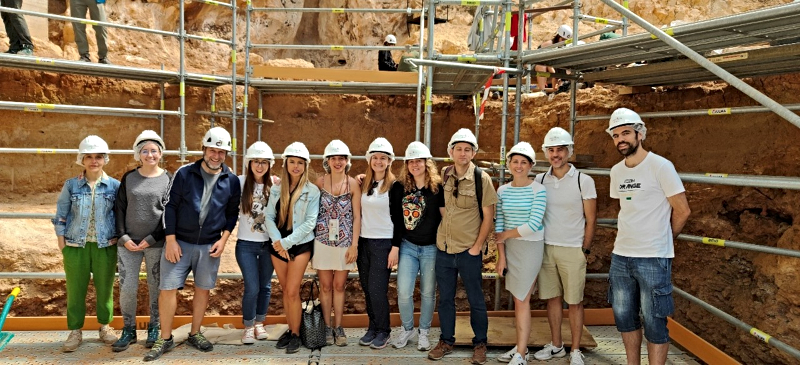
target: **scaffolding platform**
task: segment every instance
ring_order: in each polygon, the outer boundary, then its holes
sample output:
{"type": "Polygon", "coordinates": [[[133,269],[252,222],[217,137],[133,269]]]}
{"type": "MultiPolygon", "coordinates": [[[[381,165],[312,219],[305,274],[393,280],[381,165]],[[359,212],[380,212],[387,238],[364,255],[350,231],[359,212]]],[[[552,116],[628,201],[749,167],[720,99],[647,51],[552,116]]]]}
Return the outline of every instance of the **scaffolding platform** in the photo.
{"type": "MultiPolygon", "coordinates": [[[[778,41],[797,37],[800,32],[800,2],[784,5],[668,28],[664,30],[678,41],[700,53],[726,48],[778,41]]],[[[530,51],[523,54],[522,59],[525,63],[543,64],[553,67],[581,71],[642,61],[654,61],[671,59],[681,54],[664,42],[648,33],[642,33],[625,37],[568,47],[530,51]]]]}
{"type": "MultiPolygon", "coordinates": [[[[388,346],[384,349],[376,350],[357,344],[357,340],[367,331],[363,328],[347,328],[349,345],[345,347],[328,346],[316,352],[303,348],[296,354],[286,354],[284,350],[275,349],[275,341],[258,341],[253,345],[216,345],[212,353],[203,353],[183,343],[154,363],[191,364],[258,362],[274,364],[401,364],[405,365],[420,364],[430,364],[425,352],[418,351],[413,340],[405,348],[397,349],[388,346]]],[[[96,331],[86,330],[84,334],[84,342],[75,353],[61,353],[62,342],[67,336],[69,331],[17,331],[13,340],[2,353],[3,357],[0,363],[18,364],[106,363],[113,362],[117,364],[141,364],[143,355],[148,351],[143,345],[146,331],[138,331],[139,342],[123,352],[112,352],[111,347],[98,341],[96,331]]],[[[626,360],[624,347],[620,335],[614,326],[589,326],[598,344],[597,348],[583,350],[586,364],[624,364],[626,360]]],[[[468,362],[472,355],[472,348],[468,346],[456,346],[453,352],[436,363],[463,364],[468,362]]],[[[667,364],[701,364],[690,354],[671,344],[668,355],[667,364]]],[[[509,347],[490,347],[486,357],[493,363],[498,356],[507,351],[509,347]]],[[[428,336],[434,344],[440,335],[439,328],[433,327],[428,336]]],[[[569,364],[569,356],[551,360],[546,364],[569,364]]],[[[643,359],[646,363],[646,346],[642,346],[643,359]]]]}

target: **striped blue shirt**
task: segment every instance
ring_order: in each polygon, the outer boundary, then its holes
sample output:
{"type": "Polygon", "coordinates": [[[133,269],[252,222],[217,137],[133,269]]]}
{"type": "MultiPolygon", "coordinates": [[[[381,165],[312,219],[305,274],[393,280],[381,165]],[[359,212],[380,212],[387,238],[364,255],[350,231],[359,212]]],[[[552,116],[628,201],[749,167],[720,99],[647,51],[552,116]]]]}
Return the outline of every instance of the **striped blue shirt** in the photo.
{"type": "Polygon", "coordinates": [[[510,183],[502,186],[498,189],[498,194],[499,200],[497,204],[496,215],[496,232],[501,232],[507,230],[516,229],[521,236],[519,239],[530,241],[538,241],[544,239],[544,231],[543,220],[546,208],[546,190],[543,185],[532,180],[529,185],[524,187],[513,187],[510,183]]]}

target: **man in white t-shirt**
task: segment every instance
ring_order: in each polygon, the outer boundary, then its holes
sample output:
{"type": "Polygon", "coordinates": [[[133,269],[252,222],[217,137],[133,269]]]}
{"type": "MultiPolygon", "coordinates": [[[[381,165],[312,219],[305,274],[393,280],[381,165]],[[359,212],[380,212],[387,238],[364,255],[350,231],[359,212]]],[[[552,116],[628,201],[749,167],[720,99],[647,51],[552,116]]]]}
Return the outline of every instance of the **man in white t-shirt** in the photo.
{"type": "Polygon", "coordinates": [[[540,299],[548,301],[547,310],[552,342],[533,355],[538,360],[545,360],[566,355],[561,335],[562,311],[562,300],[567,302],[569,309],[569,319],[572,339],[570,356],[572,365],[583,365],[583,356],[579,350],[584,318],[583,300],[586,271],[586,255],[590,253],[589,248],[593,239],[596,222],[596,200],[597,196],[594,182],[591,177],[578,171],[573,165],[567,162],[573,151],[573,143],[571,135],[564,129],[555,126],[546,134],[542,148],[551,166],[548,172],[536,175],[535,180],[545,185],[548,192],[546,211],[544,219],[545,230],[544,239],[545,243],[543,263],[538,276],[540,299]]]}
{"type": "Polygon", "coordinates": [[[618,151],[625,159],[612,167],[610,175],[610,196],[620,201],[617,236],[614,246],[609,274],[609,301],[612,305],[617,329],[621,332],[626,351],[628,364],[640,364],[643,324],[650,364],[665,364],[669,345],[669,335],[667,327],[667,317],[673,313],[674,307],[672,296],[671,267],[674,250],[673,240],[682,230],[690,214],[690,210],[683,185],[672,163],[666,159],[644,149],[641,145],[646,136],[645,124],[637,113],[625,108],[620,108],[613,113],[607,131],[613,139],[618,151]]]}

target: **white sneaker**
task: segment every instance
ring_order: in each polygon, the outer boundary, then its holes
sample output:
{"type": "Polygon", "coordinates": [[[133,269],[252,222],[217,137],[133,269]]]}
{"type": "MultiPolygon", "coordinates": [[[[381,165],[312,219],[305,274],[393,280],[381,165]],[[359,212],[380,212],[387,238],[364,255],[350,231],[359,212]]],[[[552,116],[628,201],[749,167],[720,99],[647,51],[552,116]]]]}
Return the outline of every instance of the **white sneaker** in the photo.
{"type": "MultiPolygon", "coordinates": [[[[496,359],[500,362],[507,363],[512,360],[513,355],[517,353],[518,353],[517,348],[515,345],[512,349],[501,355],[496,359]]],[[[530,359],[530,357],[527,347],[526,350],[526,354],[525,359],[526,361],[530,359]]]]}
{"type": "Polygon", "coordinates": [[[429,330],[421,329],[420,327],[418,335],[418,345],[417,347],[419,351],[429,351],[431,347],[428,337],[429,330]]]}
{"type": "Polygon", "coordinates": [[[563,343],[561,347],[555,347],[551,342],[545,346],[542,350],[538,351],[534,354],[534,358],[541,361],[548,360],[555,357],[560,358],[566,356],[566,351],[565,353],[563,343]]]}
{"type": "Polygon", "coordinates": [[[417,331],[413,328],[408,331],[401,327],[398,335],[393,339],[392,346],[396,348],[401,348],[405,347],[410,339],[417,335],[417,331]]]}
{"type": "Polygon", "coordinates": [[[259,340],[267,340],[269,336],[263,325],[264,324],[259,323],[254,325],[254,330],[255,338],[259,340]]]}
{"type": "Polygon", "coordinates": [[[244,344],[254,344],[255,340],[254,327],[245,327],[242,337],[241,342],[244,344]]]}
{"type": "Polygon", "coordinates": [[[82,342],[82,332],[79,328],[78,330],[72,330],[69,334],[67,340],[63,343],[62,350],[64,352],[73,352],[79,347],[82,342]]]}
{"type": "Polygon", "coordinates": [[[518,353],[514,353],[511,359],[508,363],[510,365],[527,365],[527,360],[522,358],[522,356],[518,353]]]}
{"type": "Polygon", "coordinates": [[[106,344],[112,344],[116,342],[118,338],[114,332],[114,329],[110,325],[106,324],[101,326],[98,332],[100,340],[106,344]]]}
{"type": "Polygon", "coordinates": [[[584,365],[583,357],[584,358],[585,357],[581,352],[580,350],[576,349],[570,353],[570,365],[584,365]]]}

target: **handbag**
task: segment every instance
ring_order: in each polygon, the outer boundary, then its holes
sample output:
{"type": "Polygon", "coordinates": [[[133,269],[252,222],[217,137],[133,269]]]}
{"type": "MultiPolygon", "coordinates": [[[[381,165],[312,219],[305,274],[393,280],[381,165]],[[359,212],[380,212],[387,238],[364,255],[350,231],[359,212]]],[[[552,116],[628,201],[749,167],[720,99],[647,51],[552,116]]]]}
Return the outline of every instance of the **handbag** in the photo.
{"type": "Polygon", "coordinates": [[[315,280],[310,280],[303,284],[301,292],[302,310],[303,308],[300,329],[300,337],[303,345],[311,350],[321,348],[326,345],[326,333],[325,335],[326,326],[323,317],[321,305],[314,295],[314,286],[317,285],[317,291],[319,294],[319,286],[315,280]],[[307,296],[303,297],[302,295],[307,285],[309,288],[309,292],[307,296]]]}

